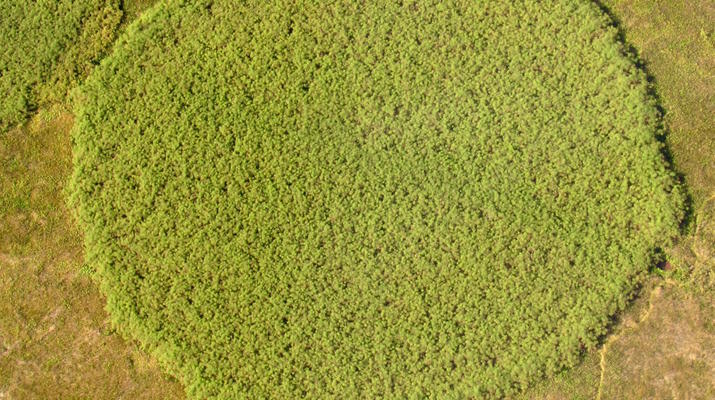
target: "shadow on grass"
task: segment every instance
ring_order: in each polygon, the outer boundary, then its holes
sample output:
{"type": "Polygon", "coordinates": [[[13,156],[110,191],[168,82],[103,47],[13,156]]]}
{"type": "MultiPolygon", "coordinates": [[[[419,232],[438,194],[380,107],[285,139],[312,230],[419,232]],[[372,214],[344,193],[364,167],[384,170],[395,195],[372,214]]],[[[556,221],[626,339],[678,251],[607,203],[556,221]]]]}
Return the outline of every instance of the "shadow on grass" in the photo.
{"type": "MultiPolygon", "coordinates": [[[[665,116],[667,112],[663,105],[662,98],[658,92],[656,78],[649,72],[647,62],[641,57],[638,49],[627,41],[627,34],[621,19],[601,0],[594,0],[594,4],[609,18],[610,25],[617,30],[617,39],[622,46],[623,54],[634,62],[637,68],[643,72],[647,80],[648,95],[653,99],[658,115],[656,138],[661,145],[661,153],[667,168],[674,176],[676,185],[680,187],[683,192],[683,214],[679,229],[680,235],[676,241],[692,232],[696,224],[695,220],[694,199],[687,183],[685,175],[675,167],[674,157],[667,141],[670,132],[665,122],[665,116]]],[[[627,315],[633,310],[638,299],[647,296],[653,288],[653,283],[652,279],[647,279],[635,286],[629,295],[624,309],[618,311],[608,319],[605,332],[597,338],[597,349],[602,349],[611,336],[615,334],[627,315]]],[[[648,273],[649,277],[657,273],[666,265],[666,250],[658,246],[653,252],[648,273]]],[[[591,352],[584,347],[581,353],[582,361],[591,352]]],[[[559,374],[568,374],[571,369],[565,369],[559,374]]],[[[603,382],[595,382],[600,386],[603,382]]]]}
{"type": "MultiPolygon", "coordinates": [[[[640,70],[644,72],[648,83],[648,95],[654,99],[656,108],[659,114],[656,138],[661,144],[661,153],[667,165],[667,167],[674,175],[677,183],[682,189],[684,193],[684,213],[679,227],[681,235],[685,235],[691,231],[695,225],[694,199],[687,183],[685,175],[675,167],[674,158],[673,154],[667,142],[667,138],[670,132],[665,123],[665,118],[667,111],[663,106],[662,99],[657,89],[657,80],[648,70],[647,62],[641,57],[638,49],[627,41],[627,34],[623,26],[622,20],[601,0],[594,0],[594,4],[606,15],[609,17],[612,26],[617,29],[617,39],[622,44],[625,55],[631,59],[640,70]]],[[[661,262],[664,255],[663,249],[656,249],[654,259],[656,263],[661,262]]]]}

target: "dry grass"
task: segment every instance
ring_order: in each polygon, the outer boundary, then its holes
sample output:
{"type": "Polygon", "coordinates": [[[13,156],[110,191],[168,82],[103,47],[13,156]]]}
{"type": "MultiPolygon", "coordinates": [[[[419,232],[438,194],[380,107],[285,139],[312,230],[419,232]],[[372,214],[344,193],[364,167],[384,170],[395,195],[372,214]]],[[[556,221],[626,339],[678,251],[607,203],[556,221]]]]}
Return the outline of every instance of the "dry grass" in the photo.
{"type": "Polygon", "coordinates": [[[702,306],[702,297],[695,297],[676,282],[654,277],[627,312],[620,316],[611,333],[599,350],[588,354],[581,365],[537,386],[519,398],[526,399],[558,400],[563,399],[583,400],[590,399],[614,400],[653,399],[673,399],[706,400],[715,398],[715,333],[712,328],[712,312],[702,306]]]}
{"type": "Polygon", "coordinates": [[[104,302],[92,281],[80,272],[82,261],[81,237],[64,205],[63,189],[71,166],[69,138],[72,116],[60,111],[39,113],[25,128],[13,130],[0,140],[0,288],[0,399],[64,399],[81,398],[94,399],[143,398],[150,399],[183,397],[183,391],[180,385],[161,374],[155,363],[144,355],[134,344],[125,342],[111,331],[103,308],[104,302]]]}
{"type": "Polygon", "coordinates": [[[605,355],[606,367],[603,379],[603,399],[715,399],[715,335],[707,326],[712,316],[705,313],[699,302],[677,287],[666,284],[663,288],[657,287],[652,291],[649,312],[641,322],[635,325],[621,336],[609,342],[608,350],[605,355]]]}

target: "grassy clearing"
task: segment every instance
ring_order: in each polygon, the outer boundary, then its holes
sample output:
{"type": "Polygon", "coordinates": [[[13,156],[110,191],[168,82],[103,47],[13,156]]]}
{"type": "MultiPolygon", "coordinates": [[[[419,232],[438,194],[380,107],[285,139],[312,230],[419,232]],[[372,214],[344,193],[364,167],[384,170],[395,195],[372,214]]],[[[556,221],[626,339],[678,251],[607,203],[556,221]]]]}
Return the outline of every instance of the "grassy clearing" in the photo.
{"type": "Polygon", "coordinates": [[[71,88],[75,87],[92,69],[115,39],[115,30],[122,16],[118,0],[40,0],[36,1],[14,0],[2,0],[0,4],[0,85],[0,134],[16,124],[24,122],[30,112],[40,107],[65,100],[71,88]]]}
{"type": "Polygon", "coordinates": [[[666,283],[663,287],[656,287],[650,292],[649,303],[650,307],[641,314],[637,320],[624,322],[625,334],[611,341],[605,354],[605,365],[603,378],[602,399],[624,400],[633,399],[711,399],[715,397],[715,358],[712,353],[715,343],[715,333],[712,328],[712,313],[701,307],[699,301],[676,287],[666,283]]]}
{"type": "Polygon", "coordinates": [[[702,293],[715,290],[715,263],[707,250],[714,247],[713,209],[715,205],[715,130],[712,123],[712,116],[715,105],[715,33],[711,23],[715,17],[715,5],[706,1],[675,2],[630,0],[610,0],[605,3],[617,17],[628,41],[637,47],[640,57],[654,77],[655,86],[665,111],[665,119],[668,130],[667,140],[676,169],[683,174],[693,198],[693,220],[690,226],[690,234],[683,238],[680,244],[671,250],[671,264],[689,273],[687,279],[680,279],[691,288],[702,293]]]}
{"type": "Polygon", "coordinates": [[[86,234],[87,259],[108,297],[108,307],[117,326],[149,347],[169,371],[181,377],[192,397],[285,397],[500,396],[511,394],[543,376],[577,364],[582,350],[594,347],[612,315],[622,309],[652,262],[655,247],[668,246],[680,223],[682,198],[660,154],[658,116],[643,75],[626,56],[598,8],[586,1],[455,3],[436,5],[338,2],[330,5],[166,1],[125,31],[114,50],[83,86],[75,136],[75,170],[71,187],[86,234]]]}
{"type": "Polygon", "coordinates": [[[41,112],[26,126],[8,131],[0,140],[0,288],[0,399],[112,399],[123,398],[161,399],[181,397],[183,390],[179,384],[169,380],[159,372],[158,366],[133,344],[125,342],[111,329],[104,307],[105,301],[97,292],[95,285],[87,275],[79,273],[82,262],[82,239],[64,204],[63,192],[71,167],[69,132],[74,119],[66,113],[57,110],[41,112]]]}
{"type": "Polygon", "coordinates": [[[648,282],[641,295],[619,319],[602,347],[597,351],[589,352],[581,365],[554,378],[542,382],[519,397],[520,399],[569,400],[613,399],[618,400],[641,399],[685,399],[704,400],[711,399],[715,393],[714,377],[715,363],[711,350],[715,342],[715,333],[712,326],[712,310],[702,306],[702,298],[694,296],[682,288],[677,281],[653,278],[648,282]]]}

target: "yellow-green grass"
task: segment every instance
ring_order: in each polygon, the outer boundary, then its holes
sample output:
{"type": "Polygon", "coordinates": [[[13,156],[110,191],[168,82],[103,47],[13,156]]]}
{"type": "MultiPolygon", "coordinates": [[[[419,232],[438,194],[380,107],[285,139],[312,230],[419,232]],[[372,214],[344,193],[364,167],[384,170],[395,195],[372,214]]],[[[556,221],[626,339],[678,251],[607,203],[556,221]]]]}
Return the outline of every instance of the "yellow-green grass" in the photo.
{"type": "Polygon", "coordinates": [[[0,5],[0,78],[0,135],[12,127],[21,124],[39,108],[66,101],[72,89],[82,81],[107,52],[116,38],[116,33],[156,1],[154,0],[37,0],[28,2],[24,0],[1,0],[0,5]]]}
{"type": "Polygon", "coordinates": [[[69,113],[58,111],[42,112],[24,127],[11,130],[0,141],[0,289],[0,399],[55,399],[176,398],[183,394],[181,386],[161,373],[154,362],[133,343],[126,342],[113,332],[103,309],[105,301],[87,275],[80,272],[83,260],[81,236],[64,204],[63,191],[71,165],[69,134],[73,121],[69,113]]]}
{"type": "Polygon", "coordinates": [[[715,397],[715,330],[712,322],[715,318],[714,276],[715,268],[715,125],[713,119],[715,112],[715,4],[707,0],[674,1],[662,0],[607,0],[606,4],[618,20],[628,42],[634,46],[651,74],[665,114],[665,122],[668,129],[667,141],[677,170],[682,173],[692,195],[692,218],[687,235],[669,253],[672,271],[665,274],[676,279],[663,282],[663,288],[650,293],[650,314],[640,325],[619,337],[603,353],[604,366],[602,399],[628,399],[633,398],[666,399],[674,398],[711,399],[715,397]]]}
{"type": "MultiPolygon", "coordinates": [[[[134,344],[123,340],[110,328],[104,308],[105,301],[87,275],[79,272],[83,262],[81,237],[64,203],[63,191],[71,165],[69,131],[73,123],[72,116],[60,107],[54,107],[51,111],[43,110],[29,123],[13,129],[0,139],[0,399],[106,399],[125,398],[150,399],[183,397],[183,390],[179,384],[161,373],[155,362],[134,344]]],[[[124,1],[125,22],[131,19],[151,2],[145,1],[124,1]]]]}
{"type": "Polygon", "coordinates": [[[642,75],[625,56],[601,12],[589,1],[558,0],[545,2],[529,0],[515,3],[450,1],[435,7],[369,1],[357,7],[350,1],[315,7],[284,2],[163,2],[121,36],[113,52],[82,86],[73,143],[75,155],[71,190],[85,234],[87,259],[108,298],[108,310],[120,329],[150,347],[161,363],[182,380],[193,398],[390,397],[497,397],[512,394],[546,374],[575,365],[583,348],[592,348],[614,312],[621,309],[650,264],[653,247],[665,246],[678,232],[681,197],[663,163],[656,138],[658,120],[642,75]]]}
{"type": "MultiPolygon", "coordinates": [[[[66,113],[43,113],[29,125],[0,140],[0,399],[39,399],[182,398],[181,386],[162,377],[155,364],[133,345],[112,334],[102,308],[105,303],[90,280],[77,272],[82,263],[80,238],[64,205],[61,191],[69,171],[69,129],[73,121],[66,113]]],[[[713,167],[715,153],[712,149],[713,66],[712,3],[707,0],[667,1],[626,0],[606,2],[626,32],[626,39],[636,47],[656,81],[670,131],[669,142],[678,170],[684,174],[695,199],[696,222],[692,226],[693,233],[680,247],[683,270],[699,264],[698,275],[707,281],[715,251],[713,222],[715,218],[714,196],[713,167]]],[[[601,398],[712,399],[712,355],[701,351],[712,347],[712,307],[712,295],[703,290],[691,290],[654,278],[622,320],[615,328],[606,350],[601,398]],[[652,308],[645,321],[640,322],[651,303],[652,308]],[[664,287],[651,296],[651,287],[664,287]]],[[[543,383],[522,398],[526,399],[595,399],[601,379],[601,350],[587,354],[580,368],[543,383]]]]}
{"type": "Polygon", "coordinates": [[[690,272],[687,283],[690,288],[703,292],[713,289],[713,270],[715,266],[711,252],[703,249],[713,249],[713,208],[715,204],[715,125],[713,118],[715,109],[715,3],[705,0],[675,1],[625,0],[608,0],[603,3],[619,24],[627,41],[633,45],[651,76],[665,114],[667,133],[666,141],[675,167],[683,176],[692,196],[691,210],[693,214],[689,227],[689,232],[669,254],[671,263],[683,272],[690,272]]]}
{"type": "Polygon", "coordinates": [[[674,280],[653,278],[646,286],[641,295],[631,306],[627,312],[620,316],[611,333],[598,351],[589,352],[580,366],[550,380],[542,382],[522,395],[520,399],[543,399],[547,400],[568,399],[628,400],[633,399],[711,399],[715,393],[713,384],[715,364],[711,350],[715,344],[715,336],[712,329],[712,311],[702,307],[702,299],[684,290],[674,280]]]}
{"type": "Polygon", "coordinates": [[[635,319],[626,320],[620,328],[624,335],[615,334],[608,342],[603,354],[603,373],[600,399],[624,400],[633,399],[715,399],[715,359],[711,351],[715,346],[715,337],[711,328],[712,314],[700,307],[698,302],[667,281],[663,286],[654,287],[649,296],[649,306],[635,319]]]}
{"type": "Polygon", "coordinates": [[[576,369],[544,383],[526,393],[523,398],[566,399],[597,399],[600,390],[600,399],[710,399],[715,397],[715,333],[712,322],[715,318],[713,291],[713,273],[715,267],[715,157],[713,124],[715,83],[715,54],[712,22],[715,18],[715,4],[706,0],[673,1],[627,0],[609,0],[603,4],[617,20],[627,42],[633,45],[651,76],[665,113],[665,120],[668,130],[667,141],[677,170],[682,173],[693,197],[693,216],[688,232],[679,243],[668,251],[670,271],[662,274],[667,278],[654,277],[645,285],[640,297],[620,319],[601,348],[586,355],[584,362],[576,369]]]}
{"type": "Polygon", "coordinates": [[[635,46],[650,73],[654,78],[656,90],[666,113],[666,122],[670,132],[667,138],[677,169],[684,173],[694,197],[696,209],[715,194],[715,125],[712,120],[715,107],[715,19],[715,2],[704,0],[672,1],[666,0],[606,0],[605,4],[618,19],[628,42],[635,46]]]}
{"type": "Polygon", "coordinates": [[[119,0],[37,0],[33,1],[17,0],[2,0],[0,4],[0,96],[0,134],[11,127],[21,123],[37,108],[65,100],[71,88],[77,85],[99,61],[115,39],[115,33],[122,16],[119,0]]]}

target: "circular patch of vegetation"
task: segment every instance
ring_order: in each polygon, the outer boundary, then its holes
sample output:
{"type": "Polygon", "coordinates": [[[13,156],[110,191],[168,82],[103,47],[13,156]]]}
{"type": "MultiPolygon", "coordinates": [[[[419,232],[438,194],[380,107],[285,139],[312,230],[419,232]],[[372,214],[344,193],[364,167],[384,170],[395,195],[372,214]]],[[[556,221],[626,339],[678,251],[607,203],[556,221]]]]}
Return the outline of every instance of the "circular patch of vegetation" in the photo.
{"type": "Polygon", "coordinates": [[[120,0],[0,0],[0,93],[2,100],[0,107],[0,133],[13,125],[23,122],[30,111],[42,103],[64,100],[69,89],[77,85],[89,72],[103,52],[115,38],[115,29],[121,19],[122,13],[119,7],[120,0]]]}
{"type": "Polygon", "coordinates": [[[658,140],[659,118],[644,76],[624,54],[617,35],[597,6],[587,1],[326,1],[163,1],[127,30],[112,53],[85,83],[74,134],[75,169],[70,189],[86,234],[86,257],[107,297],[112,319],[123,331],[143,342],[195,397],[250,398],[464,398],[508,395],[543,376],[574,365],[585,348],[592,348],[648,270],[655,250],[677,234],[683,198],[664,162],[658,140]]]}

